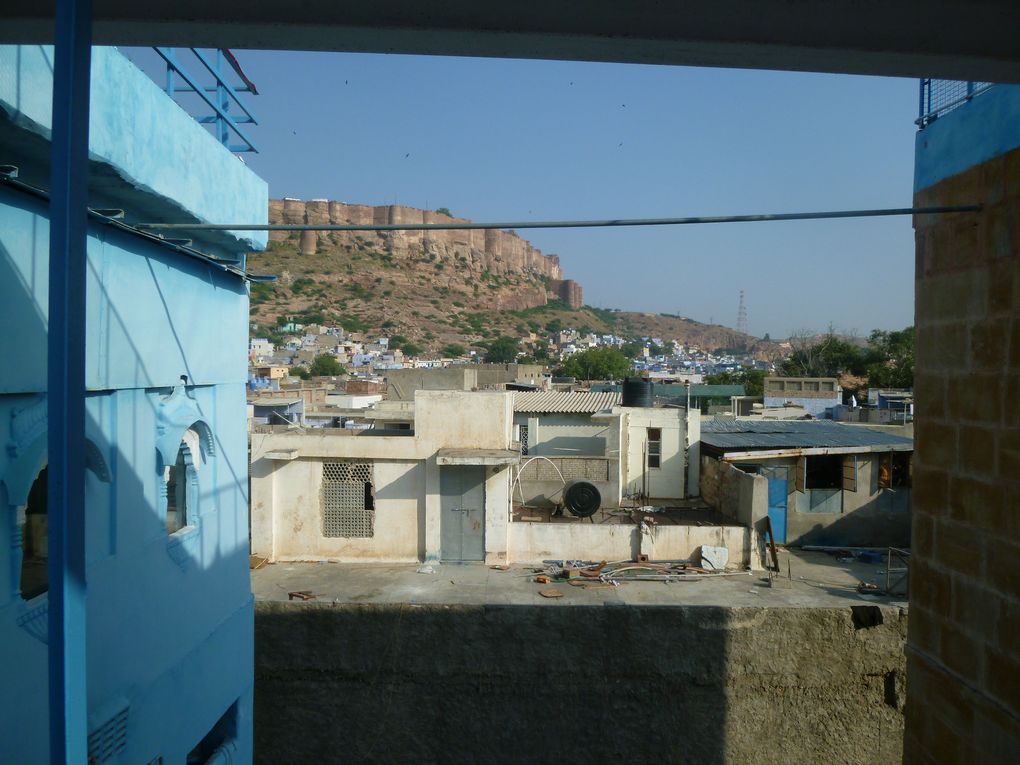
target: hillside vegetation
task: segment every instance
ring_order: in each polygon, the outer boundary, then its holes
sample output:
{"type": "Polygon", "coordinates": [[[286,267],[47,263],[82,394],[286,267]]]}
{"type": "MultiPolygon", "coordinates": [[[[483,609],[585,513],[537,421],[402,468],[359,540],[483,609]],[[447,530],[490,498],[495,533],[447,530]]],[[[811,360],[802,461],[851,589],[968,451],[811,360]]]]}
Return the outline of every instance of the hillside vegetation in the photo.
{"type": "Polygon", "coordinates": [[[272,241],[266,251],[249,255],[249,270],[279,277],[275,284],[254,284],[252,290],[251,320],[263,333],[284,322],[341,324],[345,329],[383,335],[399,334],[414,344],[435,352],[450,344],[477,347],[500,335],[527,339],[531,332],[543,339],[550,332],[563,327],[627,337],[651,336],[697,345],[706,350],[743,347],[767,354],[773,345],[718,325],[706,325],[680,316],[598,309],[587,306],[575,310],[556,299],[545,276],[522,273],[499,275],[484,270],[479,273],[436,260],[423,252],[420,257],[397,258],[370,239],[359,239],[354,247],[336,243],[320,246],[317,255],[301,255],[296,236],[283,241],[272,241]]]}

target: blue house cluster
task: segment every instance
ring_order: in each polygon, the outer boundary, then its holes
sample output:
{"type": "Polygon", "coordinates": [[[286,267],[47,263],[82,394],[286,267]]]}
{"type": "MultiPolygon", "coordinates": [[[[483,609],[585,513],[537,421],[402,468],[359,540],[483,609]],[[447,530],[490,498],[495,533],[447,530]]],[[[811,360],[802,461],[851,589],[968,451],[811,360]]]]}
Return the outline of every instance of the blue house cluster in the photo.
{"type": "MultiPolygon", "coordinates": [[[[253,607],[248,576],[246,409],[248,292],[244,253],[265,246],[261,236],[210,230],[190,241],[172,241],[140,232],[133,223],[171,221],[265,223],[268,186],[115,49],[94,49],[91,84],[89,222],[87,252],[86,443],[87,700],[89,763],[245,762],[251,759],[253,607]]],[[[38,764],[48,760],[47,635],[47,396],[48,186],[53,50],[44,46],[1,46],[0,53],[0,297],[5,322],[0,341],[0,633],[6,667],[0,691],[0,761],[38,764]]]]}

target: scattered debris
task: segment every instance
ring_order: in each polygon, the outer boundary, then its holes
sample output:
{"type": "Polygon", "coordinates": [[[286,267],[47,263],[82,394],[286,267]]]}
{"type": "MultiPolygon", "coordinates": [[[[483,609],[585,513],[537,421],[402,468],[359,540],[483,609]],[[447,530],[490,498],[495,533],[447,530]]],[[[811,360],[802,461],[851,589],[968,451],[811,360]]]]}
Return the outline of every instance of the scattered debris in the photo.
{"type": "Polygon", "coordinates": [[[307,590],[303,591],[294,591],[288,592],[288,599],[291,600],[298,599],[304,601],[315,599],[316,596],[310,591],[307,590]]]}
{"type": "Polygon", "coordinates": [[[510,570],[510,566],[505,564],[498,564],[494,565],[490,565],[489,568],[496,571],[506,571],[510,570]]]}
{"type": "Polygon", "coordinates": [[[268,563],[268,559],[264,557],[256,555],[249,555],[249,566],[250,570],[257,570],[263,567],[268,563]]]}
{"type": "Polygon", "coordinates": [[[551,581],[551,577],[547,575],[537,575],[534,580],[536,583],[545,584],[549,584],[551,581]]]}
{"type": "Polygon", "coordinates": [[[554,588],[547,588],[549,589],[540,590],[539,595],[546,598],[559,598],[563,597],[563,593],[561,590],[554,588]]]}
{"type": "Polygon", "coordinates": [[[421,566],[417,569],[417,573],[424,574],[432,574],[436,573],[435,569],[432,565],[426,564],[421,566]]]}

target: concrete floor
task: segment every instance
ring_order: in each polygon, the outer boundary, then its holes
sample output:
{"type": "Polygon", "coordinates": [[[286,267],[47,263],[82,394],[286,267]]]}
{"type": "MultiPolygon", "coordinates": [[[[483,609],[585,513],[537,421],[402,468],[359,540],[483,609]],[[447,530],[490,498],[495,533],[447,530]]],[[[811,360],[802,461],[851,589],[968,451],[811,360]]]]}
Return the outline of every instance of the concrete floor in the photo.
{"type": "Polygon", "coordinates": [[[535,584],[533,566],[515,565],[506,571],[493,570],[482,564],[434,564],[435,574],[417,573],[418,565],[307,563],[277,563],[251,571],[252,589],[258,601],[288,600],[288,592],[310,590],[315,596],[314,603],[433,604],[466,605],[482,604],[563,606],[580,605],[671,605],[812,607],[846,606],[867,603],[907,607],[906,596],[890,597],[859,594],[855,589],[860,580],[884,586],[884,564],[842,563],[826,553],[779,550],[780,569],[785,573],[788,568],[793,578],[770,588],[762,573],[734,575],[699,581],[664,582],[626,582],[615,588],[587,589],[562,582],[535,584]],[[562,591],[564,597],[553,599],[542,598],[537,592],[552,587],[562,591]]]}

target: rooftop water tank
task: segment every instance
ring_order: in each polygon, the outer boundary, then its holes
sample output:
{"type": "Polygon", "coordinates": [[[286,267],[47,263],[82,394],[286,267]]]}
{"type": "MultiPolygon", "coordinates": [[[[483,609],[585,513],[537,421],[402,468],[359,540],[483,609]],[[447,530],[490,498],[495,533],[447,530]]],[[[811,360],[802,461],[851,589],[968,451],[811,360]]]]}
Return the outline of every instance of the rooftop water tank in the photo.
{"type": "Polygon", "coordinates": [[[654,405],[653,382],[644,378],[627,378],[623,381],[622,388],[622,406],[627,407],[651,407],[654,405]]]}

